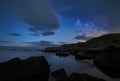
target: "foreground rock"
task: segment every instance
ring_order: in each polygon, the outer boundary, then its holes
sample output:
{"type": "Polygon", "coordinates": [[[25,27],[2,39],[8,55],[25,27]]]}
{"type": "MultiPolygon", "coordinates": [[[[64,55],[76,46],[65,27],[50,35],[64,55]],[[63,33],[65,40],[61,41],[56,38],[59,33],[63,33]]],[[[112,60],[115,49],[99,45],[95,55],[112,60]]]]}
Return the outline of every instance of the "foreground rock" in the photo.
{"type": "Polygon", "coordinates": [[[110,46],[105,49],[103,54],[101,54],[97,55],[95,59],[94,60],[95,65],[102,71],[108,75],[114,78],[119,78],[120,76],[120,48],[117,48],[113,46],[110,46]]]}
{"type": "Polygon", "coordinates": [[[21,59],[17,58],[11,60],[0,64],[0,81],[48,81],[48,79],[50,71],[48,63],[44,57],[42,56],[38,57],[32,57],[22,61],[21,59]]]}
{"type": "Polygon", "coordinates": [[[105,81],[105,80],[94,77],[87,74],[81,74],[77,73],[73,73],[65,80],[63,81],[105,81]]]}
{"type": "Polygon", "coordinates": [[[64,69],[63,68],[58,70],[57,70],[53,72],[52,71],[52,75],[51,73],[52,77],[54,77],[57,81],[61,81],[66,79],[67,77],[67,75],[64,69]]]}
{"type": "Polygon", "coordinates": [[[57,70],[51,73],[53,74],[51,74],[56,80],[57,81],[105,81],[105,80],[94,77],[89,75],[90,74],[82,73],[83,74],[77,73],[72,73],[68,78],[67,75],[64,69],[59,69],[61,70],[57,70]]]}

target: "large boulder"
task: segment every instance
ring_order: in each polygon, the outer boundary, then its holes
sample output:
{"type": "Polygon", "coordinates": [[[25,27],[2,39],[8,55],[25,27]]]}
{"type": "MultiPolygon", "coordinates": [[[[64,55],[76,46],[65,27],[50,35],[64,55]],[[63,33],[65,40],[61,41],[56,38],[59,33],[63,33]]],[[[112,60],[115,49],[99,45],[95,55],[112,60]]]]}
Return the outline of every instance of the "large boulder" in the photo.
{"type": "Polygon", "coordinates": [[[87,55],[86,54],[79,51],[75,54],[74,55],[75,59],[79,60],[77,59],[82,60],[83,60],[87,58],[87,55]]]}
{"type": "Polygon", "coordinates": [[[119,48],[116,47],[112,45],[110,46],[109,46],[105,49],[104,50],[106,53],[110,55],[111,54],[115,54],[119,52],[119,48]]]}
{"type": "Polygon", "coordinates": [[[40,57],[32,57],[25,60],[20,60],[22,59],[16,58],[11,60],[0,64],[0,81],[48,81],[48,79],[50,71],[48,63],[44,57],[42,56],[38,56],[40,57]]]}
{"type": "Polygon", "coordinates": [[[64,69],[63,68],[58,70],[57,70],[53,72],[52,72],[51,76],[55,78],[57,81],[61,81],[67,78],[67,75],[64,69]]]}
{"type": "Polygon", "coordinates": [[[82,74],[78,73],[73,73],[65,80],[63,81],[105,81],[105,80],[94,77],[87,74],[83,74],[82,72],[82,74]]]}
{"type": "Polygon", "coordinates": [[[102,71],[108,75],[114,78],[119,78],[120,76],[120,48],[117,48],[113,46],[110,46],[105,49],[103,54],[101,54],[97,55],[95,59],[94,60],[95,65],[102,71]]]}

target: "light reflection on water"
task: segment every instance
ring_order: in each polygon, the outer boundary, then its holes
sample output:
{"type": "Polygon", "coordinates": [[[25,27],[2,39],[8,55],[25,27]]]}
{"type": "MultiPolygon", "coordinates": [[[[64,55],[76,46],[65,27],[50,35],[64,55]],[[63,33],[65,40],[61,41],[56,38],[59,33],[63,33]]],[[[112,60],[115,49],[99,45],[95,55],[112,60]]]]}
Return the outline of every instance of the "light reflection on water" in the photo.
{"type": "MultiPolygon", "coordinates": [[[[83,73],[87,73],[94,76],[105,79],[105,80],[110,81],[120,81],[120,78],[119,80],[113,79],[104,74],[95,67],[92,61],[93,60],[85,60],[79,61],[75,60],[73,56],[63,57],[56,56],[54,53],[45,53],[38,51],[0,51],[0,62],[4,62],[16,57],[18,57],[22,59],[24,59],[28,58],[32,56],[44,56],[47,60],[51,66],[50,69],[51,67],[51,72],[57,70],[61,68],[64,68],[69,76],[72,72],[83,73]]],[[[52,80],[54,79],[50,77],[50,80],[52,80]]]]}

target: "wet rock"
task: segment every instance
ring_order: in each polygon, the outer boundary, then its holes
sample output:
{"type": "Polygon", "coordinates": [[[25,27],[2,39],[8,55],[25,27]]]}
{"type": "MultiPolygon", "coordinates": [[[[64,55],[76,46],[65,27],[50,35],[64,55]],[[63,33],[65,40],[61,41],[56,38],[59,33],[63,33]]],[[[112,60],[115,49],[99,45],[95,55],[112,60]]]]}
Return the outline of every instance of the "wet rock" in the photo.
{"type": "Polygon", "coordinates": [[[48,79],[50,71],[48,63],[44,57],[42,56],[38,57],[32,57],[25,60],[21,60],[18,58],[13,59],[9,61],[2,63],[0,63],[0,81],[48,81],[48,79]]]}
{"type": "Polygon", "coordinates": [[[110,76],[114,78],[119,78],[120,76],[120,49],[113,46],[110,46],[105,49],[103,54],[101,54],[97,55],[95,59],[94,60],[95,65],[103,72],[110,76]]]}
{"type": "Polygon", "coordinates": [[[57,52],[56,54],[57,56],[61,56],[65,57],[69,56],[69,53],[67,52],[57,52]]]}
{"type": "Polygon", "coordinates": [[[110,46],[109,46],[105,49],[104,50],[105,52],[109,54],[113,54],[119,52],[119,48],[116,47],[112,45],[110,46]]]}
{"type": "Polygon", "coordinates": [[[66,77],[67,79],[67,75],[64,69],[63,68],[58,70],[57,70],[53,72],[52,72],[51,76],[55,78],[57,81],[61,81],[65,79],[66,77]]]}
{"type": "Polygon", "coordinates": [[[82,60],[87,58],[86,54],[81,52],[76,52],[78,53],[74,55],[75,57],[75,59],[79,60],[78,59],[82,60]]]}
{"type": "Polygon", "coordinates": [[[97,50],[93,49],[95,50],[85,50],[85,54],[87,55],[87,59],[94,59],[97,55],[102,53],[102,50],[97,50]]]}
{"type": "Polygon", "coordinates": [[[73,73],[65,80],[63,81],[105,81],[105,80],[94,77],[87,74],[74,73],[73,73]]]}
{"type": "Polygon", "coordinates": [[[47,48],[46,48],[42,51],[45,52],[57,52],[61,50],[59,47],[49,47],[47,48]]]}

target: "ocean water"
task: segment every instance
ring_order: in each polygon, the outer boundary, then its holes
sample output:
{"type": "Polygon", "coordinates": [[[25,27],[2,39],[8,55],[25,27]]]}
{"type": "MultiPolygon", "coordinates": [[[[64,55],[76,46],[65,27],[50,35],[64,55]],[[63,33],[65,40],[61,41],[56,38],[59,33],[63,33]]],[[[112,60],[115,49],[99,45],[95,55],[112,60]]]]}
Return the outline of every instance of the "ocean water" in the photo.
{"type": "MultiPolygon", "coordinates": [[[[75,60],[73,56],[63,57],[56,56],[54,53],[45,53],[38,51],[16,51],[18,50],[14,51],[7,51],[3,50],[1,51],[0,52],[0,63],[7,61],[16,57],[18,57],[22,59],[24,59],[34,56],[44,56],[46,58],[50,65],[51,72],[52,72],[61,68],[64,68],[66,70],[68,77],[71,73],[75,72],[80,73],[87,73],[93,76],[100,78],[102,78],[107,81],[120,81],[120,79],[114,79],[108,76],[103,73],[98,69],[95,66],[92,60],[75,60]]],[[[55,81],[54,78],[53,79],[50,75],[49,80],[50,81],[55,81]]]]}

